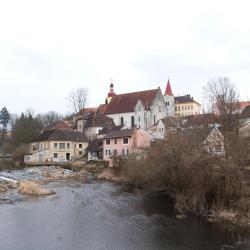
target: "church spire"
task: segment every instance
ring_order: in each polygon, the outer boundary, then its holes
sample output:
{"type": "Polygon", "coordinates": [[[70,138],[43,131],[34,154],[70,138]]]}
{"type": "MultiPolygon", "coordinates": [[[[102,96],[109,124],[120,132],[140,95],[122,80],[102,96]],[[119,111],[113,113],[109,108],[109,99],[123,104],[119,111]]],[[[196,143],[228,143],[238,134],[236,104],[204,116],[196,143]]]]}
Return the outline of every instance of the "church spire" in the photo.
{"type": "Polygon", "coordinates": [[[168,96],[173,96],[173,94],[171,86],[169,79],[168,80],[165,92],[165,94],[163,95],[168,96]]]}
{"type": "Polygon", "coordinates": [[[112,97],[116,95],[116,93],[114,91],[114,85],[112,80],[111,78],[110,89],[110,90],[106,99],[106,103],[109,103],[111,101],[112,97]]]}

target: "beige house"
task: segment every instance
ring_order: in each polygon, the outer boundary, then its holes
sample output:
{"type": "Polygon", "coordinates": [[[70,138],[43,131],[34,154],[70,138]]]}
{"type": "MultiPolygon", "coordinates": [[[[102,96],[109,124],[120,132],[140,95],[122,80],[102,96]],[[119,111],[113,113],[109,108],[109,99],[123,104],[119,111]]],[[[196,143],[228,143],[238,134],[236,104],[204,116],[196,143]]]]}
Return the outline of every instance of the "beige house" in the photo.
{"type": "Polygon", "coordinates": [[[201,104],[196,101],[189,95],[185,95],[183,96],[179,96],[175,97],[175,116],[178,117],[182,117],[187,116],[196,115],[201,113],[201,104]]]}
{"type": "Polygon", "coordinates": [[[50,130],[47,130],[34,139],[29,145],[29,149],[30,153],[24,157],[24,163],[35,163],[56,162],[61,162],[68,161],[79,158],[83,156],[88,145],[88,141],[86,137],[83,133],[60,129],[54,129],[50,130]]]}

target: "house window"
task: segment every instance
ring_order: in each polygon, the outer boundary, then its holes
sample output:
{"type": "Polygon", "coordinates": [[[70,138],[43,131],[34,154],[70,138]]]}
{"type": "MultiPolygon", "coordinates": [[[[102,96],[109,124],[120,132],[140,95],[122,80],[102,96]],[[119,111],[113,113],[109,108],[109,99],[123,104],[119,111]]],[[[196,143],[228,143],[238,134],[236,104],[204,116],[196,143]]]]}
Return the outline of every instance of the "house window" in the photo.
{"type": "Polygon", "coordinates": [[[120,119],[120,124],[123,125],[124,125],[124,118],[122,116],[120,119]]]}
{"type": "Polygon", "coordinates": [[[128,156],[129,152],[129,149],[126,149],[126,153],[128,156]]]}
{"type": "Polygon", "coordinates": [[[81,151],[79,151],[79,155],[82,155],[84,153],[81,151]]]}
{"type": "Polygon", "coordinates": [[[82,144],[79,144],[79,148],[82,148],[82,144]]]}
{"type": "Polygon", "coordinates": [[[138,120],[140,123],[140,117],[139,115],[138,120]]]}
{"type": "Polygon", "coordinates": [[[58,157],[57,153],[54,153],[54,158],[57,158],[58,157]]]}
{"type": "Polygon", "coordinates": [[[125,155],[125,149],[122,149],[122,155],[125,155]]]}
{"type": "Polygon", "coordinates": [[[128,138],[123,138],[123,144],[128,144],[128,138]]]}
{"type": "Polygon", "coordinates": [[[111,150],[108,150],[108,155],[111,155],[111,150]]]}
{"type": "Polygon", "coordinates": [[[135,123],[134,120],[134,116],[131,116],[131,127],[134,127],[135,123]]]}
{"type": "Polygon", "coordinates": [[[67,148],[70,148],[70,143],[67,143],[67,148]]]}
{"type": "Polygon", "coordinates": [[[156,124],[156,116],[154,114],[154,124],[156,124]]]}
{"type": "Polygon", "coordinates": [[[177,107],[175,107],[175,111],[177,111],[177,107]]]}
{"type": "Polygon", "coordinates": [[[65,149],[65,143],[59,143],[59,149],[65,149]]]}
{"type": "Polygon", "coordinates": [[[178,106],[178,111],[180,111],[180,106],[178,106]]]}
{"type": "Polygon", "coordinates": [[[106,145],[110,145],[110,139],[107,139],[106,141],[106,145]]]}
{"type": "Polygon", "coordinates": [[[117,150],[115,148],[114,153],[115,157],[117,154],[117,150]]]}
{"type": "Polygon", "coordinates": [[[115,138],[114,141],[115,144],[117,144],[117,138],[115,138]]]}
{"type": "Polygon", "coordinates": [[[105,155],[108,155],[108,150],[105,150],[105,155]]]}
{"type": "Polygon", "coordinates": [[[57,148],[57,143],[54,143],[54,148],[57,148]]]}

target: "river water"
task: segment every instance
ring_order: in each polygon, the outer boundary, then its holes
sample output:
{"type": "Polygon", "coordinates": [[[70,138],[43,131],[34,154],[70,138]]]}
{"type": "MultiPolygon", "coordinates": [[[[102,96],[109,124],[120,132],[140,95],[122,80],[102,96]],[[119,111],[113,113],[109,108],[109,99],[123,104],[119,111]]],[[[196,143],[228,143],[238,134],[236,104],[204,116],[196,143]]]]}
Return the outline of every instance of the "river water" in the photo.
{"type": "Polygon", "coordinates": [[[55,195],[44,197],[37,197],[23,196],[13,191],[0,197],[2,204],[0,208],[0,250],[20,249],[25,250],[39,249],[43,250],[58,249],[76,250],[80,249],[93,250],[120,250],[146,249],[182,250],[230,249],[245,250],[250,249],[250,232],[244,228],[231,228],[221,225],[207,223],[197,217],[193,217],[180,220],[176,219],[171,203],[166,198],[142,196],[131,191],[128,187],[105,182],[90,181],[89,183],[67,183],[63,182],[51,183],[47,186],[57,192],[55,195]]]}

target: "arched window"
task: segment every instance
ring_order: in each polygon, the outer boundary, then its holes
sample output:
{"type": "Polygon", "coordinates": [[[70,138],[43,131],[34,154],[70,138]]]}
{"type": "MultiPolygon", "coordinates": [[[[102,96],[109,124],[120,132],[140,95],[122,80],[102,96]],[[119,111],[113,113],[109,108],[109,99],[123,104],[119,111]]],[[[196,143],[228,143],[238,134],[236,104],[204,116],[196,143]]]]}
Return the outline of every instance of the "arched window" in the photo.
{"type": "Polygon", "coordinates": [[[135,116],[131,116],[131,128],[135,126],[134,117],[135,116]]]}
{"type": "Polygon", "coordinates": [[[123,125],[124,125],[124,118],[122,116],[120,119],[120,124],[123,125]]]}

